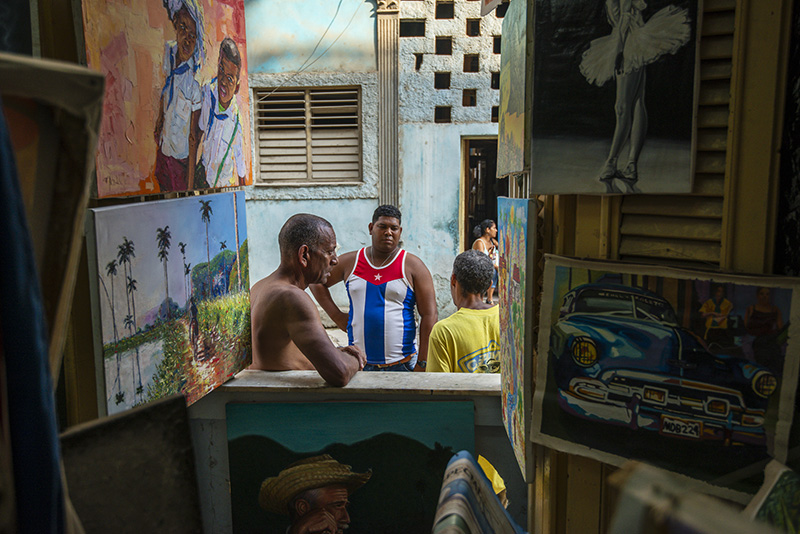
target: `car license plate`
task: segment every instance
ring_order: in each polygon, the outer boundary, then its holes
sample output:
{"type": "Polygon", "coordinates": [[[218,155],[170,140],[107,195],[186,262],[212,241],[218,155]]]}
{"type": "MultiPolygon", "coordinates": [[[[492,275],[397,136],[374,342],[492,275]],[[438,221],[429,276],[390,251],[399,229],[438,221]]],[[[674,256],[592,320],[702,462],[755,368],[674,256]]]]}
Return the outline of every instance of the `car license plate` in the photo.
{"type": "Polygon", "coordinates": [[[702,422],[699,421],[689,420],[666,416],[662,416],[661,425],[661,433],[666,434],[690,438],[697,439],[701,438],[702,426],[702,422]]]}

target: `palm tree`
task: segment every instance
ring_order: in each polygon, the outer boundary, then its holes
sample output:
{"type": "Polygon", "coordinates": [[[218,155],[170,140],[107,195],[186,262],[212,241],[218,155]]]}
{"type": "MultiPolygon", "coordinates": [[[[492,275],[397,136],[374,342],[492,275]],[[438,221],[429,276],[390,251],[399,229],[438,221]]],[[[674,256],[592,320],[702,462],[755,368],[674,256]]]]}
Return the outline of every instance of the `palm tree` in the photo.
{"type": "Polygon", "coordinates": [[[208,290],[210,293],[211,287],[211,269],[210,256],[209,241],[208,228],[211,216],[212,215],[211,200],[207,201],[199,200],[201,204],[200,213],[201,211],[201,220],[205,223],[206,233],[207,255],[207,272],[208,290]]]}
{"type": "Polygon", "coordinates": [[[169,249],[171,245],[171,233],[169,230],[169,224],[163,228],[157,228],[157,238],[158,256],[164,267],[165,289],[166,296],[165,300],[167,308],[167,319],[171,319],[171,310],[169,294],[168,275],[168,269],[167,269],[169,249]]]}
{"type": "Polygon", "coordinates": [[[237,196],[235,193],[233,196],[234,222],[235,235],[236,243],[236,250],[235,248],[236,255],[237,277],[237,291],[241,292],[242,288],[241,279],[240,249],[239,235],[238,228],[238,219],[237,196]]]}
{"type": "MultiPolygon", "coordinates": [[[[130,330],[134,329],[134,324],[133,315],[129,314],[124,318],[124,325],[130,330]]],[[[131,374],[132,380],[135,380],[136,372],[136,368],[135,361],[131,359],[132,370],[131,374]]],[[[119,397],[118,395],[118,400],[117,405],[125,397],[119,397]]],[[[136,348],[137,356],[138,361],[138,347],[136,348]]],[[[134,399],[135,401],[135,394],[134,399]]],[[[135,381],[134,384],[135,387],[135,381]]]]}
{"type": "MultiPolygon", "coordinates": [[[[132,325],[135,333],[138,331],[138,327],[136,323],[135,296],[135,291],[137,291],[137,281],[130,276],[127,278],[127,290],[130,295],[132,310],[132,325]]],[[[138,384],[136,390],[135,389],[137,395],[141,395],[143,390],[140,366],[139,349],[138,343],[135,348],[136,354],[136,373],[138,377],[138,384]]]]}
{"type": "MultiPolygon", "coordinates": [[[[125,236],[123,239],[123,243],[118,246],[117,257],[119,261],[119,265],[123,265],[123,275],[125,281],[128,277],[128,267],[130,259],[130,254],[133,254],[132,243],[125,236]]],[[[131,312],[130,305],[130,299],[126,290],[126,299],[127,313],[129,316],[131,312]]]]}
{"type": "Polygon", "coordinates": [[[178,244],[180,251],[182,255],[184,270],[184,289],[186,290],[185,297],[187,303],[188,303],[190,296],[188,292],[188,285],[186,282],[186,257],[185,255],[186,243],[180,241],[178,244]]]}
{"type": "MultiPolygon", "coordinates": [[[[119,386],[120,366],[120,362],[118,350],[118,331],[115,316],[115,299],[114,278],[117,274],[117,262],[113,258],[106,266],[106,274],[110,277],[111,293],[111,308],[113,331],[115,347],[116,364],[117,372],[116,382],[119,386]]],[[[104,285],[104,291],[105,289],[105,283],[104,285]]]]}
{"type": "Polygon", "coordinates": [[[185,282],[187,290],[187,306],[191,296],[191,276],[190,278],[191,270],[191,263],[185,264],[184,263],[184,268],[185,282]]]}
{"type": "Polygon", "coordinates": [[[129,313],[124,319],[124,325],[129,329],[133,327],[133,316],[129,313]]]}
{"type": "MultiPolygon", "coordinates": [[[[223,262],[222,271],[222,277],[225,282],[226,280],[225,287],[225,292],[227,292],[227,286],[226,267],[227,269],[226,260],[224,254],[222,254],[222,258],[223,262]]],[[[222,240],[220,243],[220,248],[221,254],[227,249],[226,240],[222,240]]]]}

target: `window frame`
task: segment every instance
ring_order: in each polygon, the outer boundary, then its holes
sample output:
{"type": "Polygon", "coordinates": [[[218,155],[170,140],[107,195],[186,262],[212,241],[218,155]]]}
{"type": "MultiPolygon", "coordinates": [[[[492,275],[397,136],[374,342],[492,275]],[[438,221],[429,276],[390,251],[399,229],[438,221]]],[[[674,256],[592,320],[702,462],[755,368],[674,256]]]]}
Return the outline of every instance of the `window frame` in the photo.
{"type": "Polygon", "coordinates": [[[359,84],[343,84],[339,85],[271,86],[253,88],[254,152],[254,185],[267,188],[349,185],[364,185],[364,149],[363,140],[364,121],[363,112],[364,102],[363,87],[359,84]],[[312,98],[314,93],[320,94],[337,92],[338,91],[355,91],[356,97],[355,125],[343,125],[341,130],[354,129],[355,136],[347,138],[356,140],[355,145],[356,153],[351,161],[341,161],[342,165],[357,163],[354,177],[330,178],[314,178],[314,131],[319,132],[325,130],[318,125],[313,124],[312,98]],[[276,131],[280,129],[305,132],[305,168],[306,177],[301,179],[285,178],[270,178],[265,175],[264,166],[269,164],[261,163],[261,151],[265,148],[262,144],[261,133],[271,131],[276,131]],[[304,111],[302,128],[269,128],[261,125],[261,121],[264,116],[259,108],[262,100],[272,93],[291,92],[300,92],[304,94],[304,111]]]}

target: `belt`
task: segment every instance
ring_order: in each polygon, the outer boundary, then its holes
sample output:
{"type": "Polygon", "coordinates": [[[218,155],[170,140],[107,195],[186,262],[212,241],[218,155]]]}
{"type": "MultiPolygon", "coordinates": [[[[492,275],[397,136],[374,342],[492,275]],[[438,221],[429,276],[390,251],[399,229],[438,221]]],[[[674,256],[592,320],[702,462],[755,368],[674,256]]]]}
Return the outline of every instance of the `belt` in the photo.
{"type": "Polygon", "coordinates": [[[382,364],[371,364],[367,362],[368,365],[372,365],[378,368],[384,368],[408,362],[417,354],[414,353],[407,356],[400,360],[394,362],[382,364]]]}

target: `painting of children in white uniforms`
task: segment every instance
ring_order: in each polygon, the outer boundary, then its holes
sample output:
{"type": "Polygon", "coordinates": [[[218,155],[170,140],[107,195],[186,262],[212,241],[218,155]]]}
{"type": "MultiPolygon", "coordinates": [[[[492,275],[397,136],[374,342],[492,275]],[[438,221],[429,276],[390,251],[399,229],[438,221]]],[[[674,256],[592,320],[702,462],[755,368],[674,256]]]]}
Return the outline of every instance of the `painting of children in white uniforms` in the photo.
{"type": "Polygon", "coordinates": [[[137,195],[149,195],[214,188],[236,187],[252,183],[249,88],[243,0],[80,0],[88,66],[106,75],[106,91],[97,154],[97,198],[137,195]]]}
{"type": "Polygon", "coordinates": [[[694,130],[699,0],[536,0],[532,146],[532,180],[535,193],[545,194],[588,193],[691,193],[693,169],[692,154],[694,130]]]}

